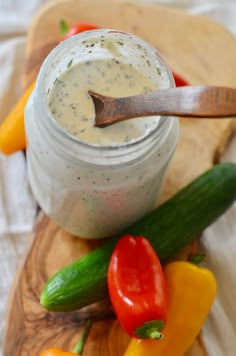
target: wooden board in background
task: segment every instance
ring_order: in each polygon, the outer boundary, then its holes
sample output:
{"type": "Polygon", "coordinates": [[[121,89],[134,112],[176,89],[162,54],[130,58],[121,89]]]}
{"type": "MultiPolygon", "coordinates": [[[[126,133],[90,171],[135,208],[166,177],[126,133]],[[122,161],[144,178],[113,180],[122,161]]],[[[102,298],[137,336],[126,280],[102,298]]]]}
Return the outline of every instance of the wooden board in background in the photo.
{"type": "MultiPolygon", "coordinates": [[[[189,80],[191,84],[210,84],[234,86],[236,82],[235,60],[236,56],[236,40],[221,26],[206,18],[191,16],[173,9],[132,3],[123,1],[97,0],[61,0],[50,4],[41,11],[35,19],[29,32],[25,72],[23,80],[24,88],[35,78],[42,62],[48,53],[60,40],[59,21],[62,17],[70,24],[80,21],[92,22],[102,27],[118,29],[134,33],[146,40],[158,49],[170,64],[171,68],[189,80]]],[[[72,313],[49,313],[40,306],[39,297],[46,280],[57,270],[87,253],[102,242],[83,240],[72,236],[66,233],[41,212],[37,219],[35,227],[30,239],[30,244],[13,284],[10,297],[6,325],[3,356],[36,356],[44,349],[50,346],[57,346],[71,351],[81,332],[81,325],[88,316],[92,316],[95,321],[83,356],[122,356],[129,339],[113,316],[110,305],[105,301],[72,313]]],[[[232,119],[218,121],[181,119],[181,127],[180,142],[167,174],[162,200],[166,199],[199,174],[212,166],[223,150],[229,138],[233,133],[235,125],[232,119]]],[[[198,341],[187,356],[200,356],[205,355],[204,347],[198,341]]]]}

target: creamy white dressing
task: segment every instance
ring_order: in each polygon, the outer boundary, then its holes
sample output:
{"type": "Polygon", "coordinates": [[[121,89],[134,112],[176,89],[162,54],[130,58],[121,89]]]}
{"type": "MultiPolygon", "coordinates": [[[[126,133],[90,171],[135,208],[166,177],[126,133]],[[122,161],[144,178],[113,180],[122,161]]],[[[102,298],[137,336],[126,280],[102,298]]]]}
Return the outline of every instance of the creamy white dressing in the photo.
{"type": "Polygon", "coordinates": [[[157,89],[157,75],[154,79],[145,75],[132,64],[125,61],[119,48],[121,46],[119,42],[112,46],[110,40],[94,44],[93,50],[102,51],[106,53],[106,58],[100,58],[94,57],[90,60],[84,60],[73,65],[73,58],[69,61],[67,70],[60,74],[55,80],[49,93],[49,108],[55,120],[68,132],[84,142],[101,145],[115,145],[133,141],[146,135],[157,126],[160,117],[149,117],[134,119],[119,123],[102,129],[94,127],[95,114],[93,101],[88,93],[89,90],[95,91],[102,94],[114,97],[118,97],[136,95],[157,89]]]}

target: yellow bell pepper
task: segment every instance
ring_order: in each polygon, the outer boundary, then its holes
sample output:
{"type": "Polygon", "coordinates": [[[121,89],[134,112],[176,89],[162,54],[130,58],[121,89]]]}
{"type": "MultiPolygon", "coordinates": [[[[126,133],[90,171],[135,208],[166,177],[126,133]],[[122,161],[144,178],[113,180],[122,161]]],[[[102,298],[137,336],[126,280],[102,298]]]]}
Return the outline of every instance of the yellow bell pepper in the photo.
{"type": "Polygon", "coordinates": [[[35,83],[33,82],[24,93],[20,98],[12,110],[4,120],[0,127],[0,151],[7,155],[11,154],[17,151],[22,150],[26,148],[26,139],[24,121],[24,112],[26,104],[30,95],[34,89],[35,83]]]}
{"type": "Polygon", "coordinates": [[[217,286],[215,278],[212,272],[208,269],[199,267],[190,262],[182,261],[177,261],[168,264],[165,268],[165,273],[167,285],[169,304],[169,311],[166,325],[163,331],[164,338],[160,340],[140,339],[132,339],[127,348],[124,356],[182,356],[191,346],[199,332],[210,310],[216,294],[217,286]]]}

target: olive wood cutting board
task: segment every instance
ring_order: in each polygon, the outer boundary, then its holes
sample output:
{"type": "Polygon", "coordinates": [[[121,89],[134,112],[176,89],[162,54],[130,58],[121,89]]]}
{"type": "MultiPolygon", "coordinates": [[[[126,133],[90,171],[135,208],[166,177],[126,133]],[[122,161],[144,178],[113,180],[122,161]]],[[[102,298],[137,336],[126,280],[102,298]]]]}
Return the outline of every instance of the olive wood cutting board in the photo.
{"type": "MultiPolygon", "coordinates": [[[[236,56],[236,39],[220,25],[204,17],[192,16],[174,9],[125,1],[97,0],[61,0],[50,3],[40,11],[34,20],[29,32],[27,46],[23,85],[24,89],[35,79],[42,62],[51,49],[60,41],[59,21],[63,18],[71,25],[79,21],[92,22],[103,28],[118,29],[134,33],[146,40],[159,50],[174,71],[186,78],[193,85],[203,84],[236,86],[235,60],[236,56]]],[[[13,283],[9,299],[3,350],[3,356],[35,356],[47,347],[56,346],[72,351],[82,331],[85,319],[89,317],[95,320],[84,351],[84,356],[122,356],[130,339],[121,328],[115,318],[108,300],[93,305],[71,313],[49,313],[40,306],[39,297],[43,287],[48,278],[59,269],[87,253],[103,242],[95,240],[84,240],[70,235],[62,230],[42,212],[40,212],[29,240],[29,245],[13,283]]],[[[181,123],[180,142],[167,174],[161,198],[163,202],[191,180],[217,162],[227,143],[234,132],[235,126],[233,119],[217,120],[197,120],[182,118],[181,123]]],[[[204,356],[206,352],[199,336],[187,356],[204,356]]]]}

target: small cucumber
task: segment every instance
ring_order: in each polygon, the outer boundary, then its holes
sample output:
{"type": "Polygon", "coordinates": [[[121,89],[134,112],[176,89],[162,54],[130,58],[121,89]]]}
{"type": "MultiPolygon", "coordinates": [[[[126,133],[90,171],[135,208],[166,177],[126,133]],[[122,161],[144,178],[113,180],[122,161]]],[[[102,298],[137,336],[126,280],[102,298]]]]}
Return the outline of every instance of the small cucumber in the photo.
{"type": "MultiPolygon", "coordinates": [[[[236,164],[230,163],[224,163],[215,166],[197,178],[170,199],[124,231],[122,235],[129,233],[134,236],[141,235],[149,239],[162,262],[164,262],[200,235],[203,230],[212,223],[232,205],[236,198],[236,164]]],[[[75,310],[100,300],[107,296],[107,270],[110,257],[113,249],[119,237],[111,239],[102,246],[96,249],[75,262],[62,269],[49,279],[45,286],[41,296],[41,304],[47,309],[53,311],[68,311],[75,310]]]]}

